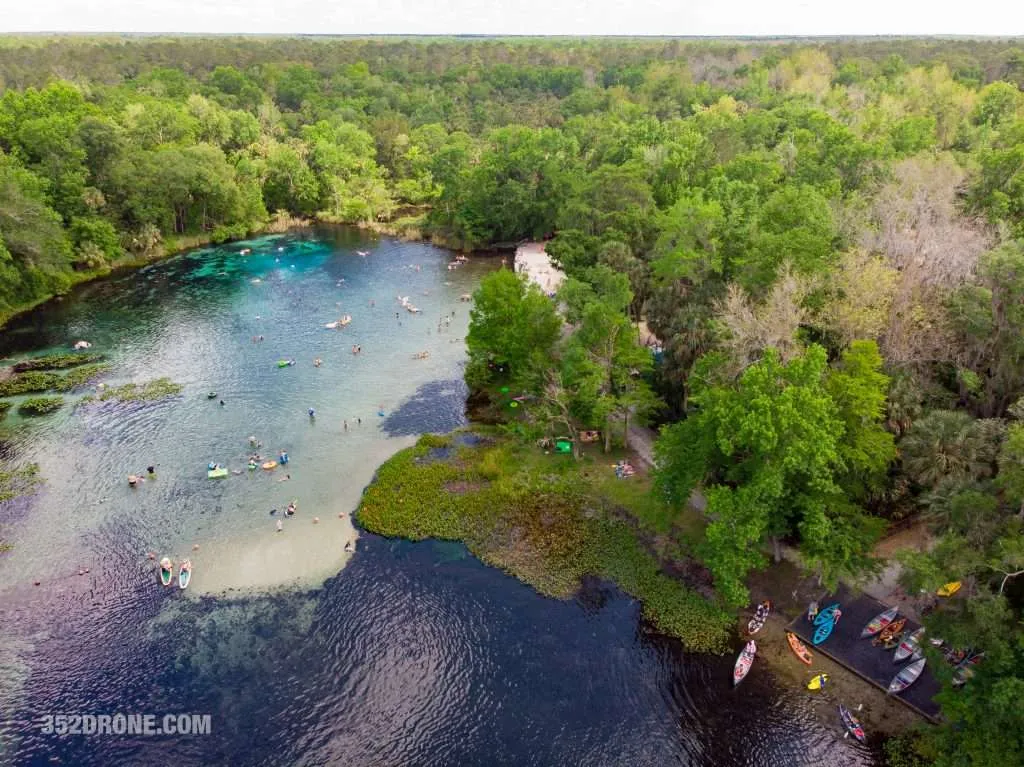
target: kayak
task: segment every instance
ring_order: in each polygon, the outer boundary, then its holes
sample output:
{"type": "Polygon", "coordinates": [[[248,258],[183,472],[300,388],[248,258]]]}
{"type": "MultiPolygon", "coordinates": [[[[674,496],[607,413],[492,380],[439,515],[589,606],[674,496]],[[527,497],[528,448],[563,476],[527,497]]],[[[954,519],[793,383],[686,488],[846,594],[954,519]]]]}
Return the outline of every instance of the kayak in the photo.
{"type": "Polygon", "coordinates": [[[830,622],[834,619],[832,617],[834,612],[840,608],[839,603],[833,603],[818,612],[816,616],[813,620],[814,625],[819,626],[826,622],[830,622]]]}
{"type": "Polygon", "coordinates": [[[748,633],[752,635],[758,632],[764,625],[771,611],[771,604],[769,600],[766,600],[757,606],[754,617],[748,623],[748,633]]]}
{"type": "Polygon", "coordinates": [[[814,645],[818,645],[828,639],[834,628],[836,623],[833,619],[818,626],[815,632],[812,640],[814,645]]]}
{"type": "Polygon", "coordinates": [[[869,622],[861,632],[861,638],[865,638],[879,633],[891,623],[896,617],[898,613],[898,607],[892,607],[881,613],[869,622]]]}
{"type": "Polygon", "coordinates": [[[192,566],[190,560],[186,559],[180,565],[178,577],[178,584],[180,589],[185,589],[189,584],[191,576],[191,570],[192,566]]]}
{"type": "Polygon", "coordinates": [[[974,670],[970,667],[979,664],[985,655],[983,653],[971,654],[957,666],[954,675],[953,683],[954,687],[960,687],[967,683],[974,675],[974,670]]]}
{"type": "Polygon", "coordinates": [[[221,467],[212,470],[208,470],[207,475],[209,479],[227,477],[229,473],[228,469],[221,467]]]}
{"type": "Polygon", "coordinates": [[[807,616],[807,620],[812,623],[819,611],[818,601],[813,601],[808,605],[807,616]]]}
{"type": "Polygon", "coordinates": [[[951,582],[944,585],[937,590],[937,595],[943,597],[948,597],[953,595],[959,591],[962,585],[958,580],[954,582],[951,582]]]}
{"type": "Polygon", "coordinates": [[[889,685],[888,690],[889,694],[894,694],[899,693],[911,686],[919,677],[926,663],[926,659],[922,658],[904,667],[893,679],[889,685]]]}
{"type": "Polygon", "coordinates": [[[814,676],[807,685],[807,689],[812,690],[818,690],[823,689],[826,684],[829,680],[829,675],[824,673],[814,676]]]}
{"type": "Polygon", "coordinates": [[[790,646],[793,651],[800,660],[807,665],[811,665],[812,661],[812,654],[800,639],[794,633],[787,633],[787,639],[790,646]]]}
{"type": "Polygon", "coordinates": [[[757,650],[756,643],[751,639],[745,646],[739,655],[734,666],[733,677],[733,685],[736,686],[742,681],[749,672],[757,650]]]}
{"type": "Polygon", "coordinates": [[[920,642],[926,630],[922,627],[914,631],[910,636],[903,639],[897,648],[894,655],[894,661],[899,662],[909,657],[916,661],[921,656],[920,642]]]}
{"type": "Polygon", "coordinates": [[[169,586],[172,584],[174,576],[174,566],[172,561],[167,557],[163,557],[160,562],[160,579],[163,586],[169,586]]]}
{"type": "Polygon", "coordinates": [[[906,624],[906,617],[901,617],[892,622],[882,630],[876,638],[872,640],[872,644],[877,645],[888,643],[900,634],[906,624]]]}
{"type": "Polygon", "coordinates": [[[838,708],[841,719],[848,732],[854,736],[859,742],[865,741],[865,733],[859,721],[844,705],[840,704],[838,708]]]}

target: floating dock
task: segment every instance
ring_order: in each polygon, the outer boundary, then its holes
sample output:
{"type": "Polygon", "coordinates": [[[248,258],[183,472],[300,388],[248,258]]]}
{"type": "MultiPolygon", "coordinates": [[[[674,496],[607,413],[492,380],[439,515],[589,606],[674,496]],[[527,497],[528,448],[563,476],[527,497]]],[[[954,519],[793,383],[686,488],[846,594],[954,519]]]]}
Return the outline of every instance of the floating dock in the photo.
{"type": "MultiPolygon", "coordinates": [[[[829,638],[816,647],[812,642],[814,627],[807,619],[805,613],[791,622],[786,630],[796,634],[812,652],[820,652],[885,692],[896,673],[910,660],[899,663],[894,662],[894,651],[871,645],[871,638],[860,638],[861,631],[876,616],[891,607],[867,595],[853,596],[843,588],[834,595],[828,595],[818,600],[821,608],[839,601],[842,615],[829,638]]],[[[933,699],[941,689],[941,685],[931,672],[929,660],[918,680],[907,690],[892,696],[933,722],[938,720],[939,706],[933,699]]],[[[908,618],[905,630],[910,633],[921,626],[908,618]]]]}

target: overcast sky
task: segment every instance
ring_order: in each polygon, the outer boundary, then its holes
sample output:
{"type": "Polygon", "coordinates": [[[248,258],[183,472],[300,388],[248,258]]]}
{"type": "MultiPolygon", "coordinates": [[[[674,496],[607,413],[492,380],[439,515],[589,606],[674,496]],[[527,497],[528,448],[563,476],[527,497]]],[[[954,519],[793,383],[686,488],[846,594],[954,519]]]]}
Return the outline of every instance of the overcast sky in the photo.
{"type": "Polygon", "coordinates": [[[1024,0],[691,0],[93,0],[0,0],[0,32],[38,31],[119,32],[386,34],[724,35],[944,34],[1009,36],[1024,34],[1024,0]]]}

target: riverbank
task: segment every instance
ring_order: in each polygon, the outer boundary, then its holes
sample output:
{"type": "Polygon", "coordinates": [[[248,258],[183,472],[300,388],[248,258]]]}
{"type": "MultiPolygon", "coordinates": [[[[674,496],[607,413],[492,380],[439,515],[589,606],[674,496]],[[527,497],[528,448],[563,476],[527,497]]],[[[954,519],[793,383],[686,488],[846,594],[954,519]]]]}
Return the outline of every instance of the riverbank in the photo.
{"type": "Polygon", "coordinates": [[[732,618],[705,597],[664,572],[663,564],[643,544],[644,535],[655,535],[663,509],[652,498],[644,477],[616,480],[607,455],[585,456],[579,463],[567,455],[549,454],[537,447],[519,444],[482,427],[445,436],[427,435],[383,464],[364,494],[357,513],[359,522],[372,533],[415,540],[430,538],[461,541],[480,559],[509,573],[546,595],[564,599],[576,593],[584,576],[592,575],[608,579],[643,603],[643,616],[660,632],[677,637],[692,651],[724,652],[730,640],[732,618]]]}

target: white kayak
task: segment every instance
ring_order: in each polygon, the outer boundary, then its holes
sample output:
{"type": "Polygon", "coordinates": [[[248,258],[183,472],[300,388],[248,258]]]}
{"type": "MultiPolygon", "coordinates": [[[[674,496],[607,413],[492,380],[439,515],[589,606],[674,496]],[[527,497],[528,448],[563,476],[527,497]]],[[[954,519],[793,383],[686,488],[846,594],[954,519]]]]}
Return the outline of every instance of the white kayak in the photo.
{"type": "Polygon", "coordinates": [[[916,630],[906,638],[901,641],[894,654],[894,661],[899,662],[914,655],[913,659],[917,660],[921,655],[920,643],[926,630],[922,627],[916,630]]]}
{"type": "Polygon", "coordinates": [[[904,667],[893,679],[888,688],[889,694],[897,694],[907,689],[918,679],[922,672],[926,663],[926,659],[922,658],[904,667]]]}
{"type": "Polygon", "coordinates": [[[743,650],[738,657],[734,667],[733,678],[733,685],[736,686],[742,681],[749,672],[757,650],[756,643],[752,640],[745,645],[743,650]]]}

